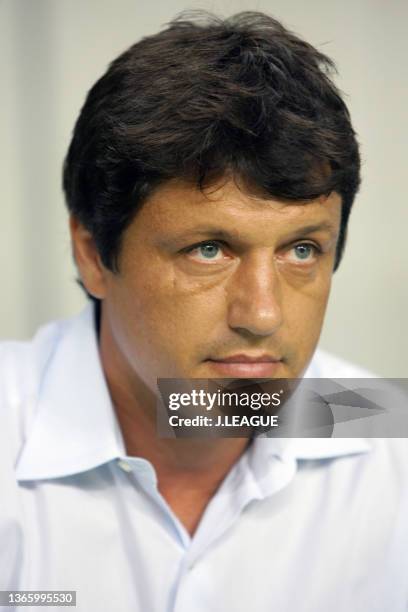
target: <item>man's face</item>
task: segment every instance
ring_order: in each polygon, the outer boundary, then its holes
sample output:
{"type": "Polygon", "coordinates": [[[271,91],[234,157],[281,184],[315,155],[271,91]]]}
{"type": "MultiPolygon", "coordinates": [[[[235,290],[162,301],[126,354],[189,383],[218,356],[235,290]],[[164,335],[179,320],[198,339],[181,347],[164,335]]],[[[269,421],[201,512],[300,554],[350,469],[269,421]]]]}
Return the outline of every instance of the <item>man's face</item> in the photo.
{"type": "Polygon", "coordinates": [[[171,181],[161,187],[148,199],[124,234],[117,275],[103,268],[103,322],[108,348],[136,382],[138,378],[154,390],[158,377],[193,378],[281,378],[301,376],[310,361],[319,337],[329,294],[340,222],[341,200],[336,193],[307,204],[286,203],[258,198],[240,191],[232,181],[207,191],[205,195],[195,188],[179,181],[171,181]]]}

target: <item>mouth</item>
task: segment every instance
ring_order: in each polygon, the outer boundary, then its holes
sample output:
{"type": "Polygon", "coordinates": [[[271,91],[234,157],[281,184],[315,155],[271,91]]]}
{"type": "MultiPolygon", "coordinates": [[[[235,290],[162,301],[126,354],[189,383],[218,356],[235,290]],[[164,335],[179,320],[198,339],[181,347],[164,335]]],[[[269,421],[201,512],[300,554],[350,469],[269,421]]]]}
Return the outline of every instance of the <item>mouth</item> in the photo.
{"type": "Polygon", "coordinates": [[[238,354],[227,357],[218,359],[212,358],[206,360],[212,370],[220,377],[233,378],[233,377],[270,378],[275,376],[277,371],[284,361],[281,358],[268,355],[258,355],[238,354]]]}

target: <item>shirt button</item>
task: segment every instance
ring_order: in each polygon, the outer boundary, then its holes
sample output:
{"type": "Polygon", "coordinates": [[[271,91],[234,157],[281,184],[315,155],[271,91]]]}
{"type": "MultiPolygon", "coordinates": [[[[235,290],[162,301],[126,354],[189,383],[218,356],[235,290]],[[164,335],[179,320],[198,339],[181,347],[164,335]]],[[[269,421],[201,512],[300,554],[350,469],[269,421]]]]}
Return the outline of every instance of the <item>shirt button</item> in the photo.
{"type": "Polygon", "coordinates": [[[118,465],[123,471],[128,472],[128,473],[132,471],[132,469],[130,465],[125,461],[123,460],[118,460],[117,463],[118,465]]]}

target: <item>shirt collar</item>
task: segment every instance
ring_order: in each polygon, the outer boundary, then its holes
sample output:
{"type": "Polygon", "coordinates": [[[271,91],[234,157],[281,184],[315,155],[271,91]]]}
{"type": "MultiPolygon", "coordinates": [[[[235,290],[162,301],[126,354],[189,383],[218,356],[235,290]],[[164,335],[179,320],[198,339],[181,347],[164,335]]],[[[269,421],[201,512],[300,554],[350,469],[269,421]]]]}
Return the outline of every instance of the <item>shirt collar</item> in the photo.
{"type": "Polygon", "coordinates": [[[364,453],[370,451],[372,447],[368,440],[363,438],[268,438],[259,437],[256,441],[258,447],[257,453],[263,455],[269,447],[270,449],[269,453],[281,459],[292,458],[298,460],[312,460],[329,459],[346,455],[350,455],[364,453]]]}
{"type": "MultiPolygon", "coordinates": [[[[43,373],[37,400],[37,414],[16,465],[17,480],[30,480],[56,478],[83,472],[118,458],[126,457],[125,445],[109,394],[101,363],[94,321],[94,307],[89,303],[79,315],[61,323],[61,333],[56,341],[54,350],[43,373]]],[[[319,438],[271,438],[263,439],[257,438],[255,442],[257,462],[270,457],[301,459],[320,459],[365,452],[371,449],[367,440],[359,438],[339,438],[335,439],[319,438]]],[[[317,373],[317,365],[312,361],[307,373],[317,373]]]]}
{"type": "Polygon", "coordinates": [[[79,315],[60,324],[62,328],[54,350],[43,373],[37,400],[37,414],[16,466],[17,480],[27,480],[60,477],[85,471],[114,459],[125,455],[125,448],[121,432],[113,408],[100,360],[94,321],[93,305],[89,304],[79,315]]]}

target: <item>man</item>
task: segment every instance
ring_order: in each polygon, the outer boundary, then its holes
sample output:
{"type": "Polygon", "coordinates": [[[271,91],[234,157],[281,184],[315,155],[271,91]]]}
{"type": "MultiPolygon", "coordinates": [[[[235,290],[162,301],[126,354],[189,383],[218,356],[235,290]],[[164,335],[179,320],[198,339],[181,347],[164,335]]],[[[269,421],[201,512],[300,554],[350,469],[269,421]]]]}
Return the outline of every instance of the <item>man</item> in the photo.
{"type": "Polygon", "coordinates": [[[329,76],[332,61],[271,18],[259,13],[244,13],[224,21],[211,17],[174,21],[161,33],[144,39],[117,58],[90,91],[75,128],[63,175],[75,259],[82,284],[92,301],[80,316],[43,327],[31,342],[4,344],[1,350],[1,441],[0,588],[4,590],[75,591],[78,610],[161,612],[241,611],[406,610],[408,541],[406,523],[407,450],[404,440],[247,438],[160,438],[156,429],[157,379],[367,377],[371,374],[316,349],[333,276],[341,260],[349,215],[359,184],[359,152],[347,109],[329,76]]]}

